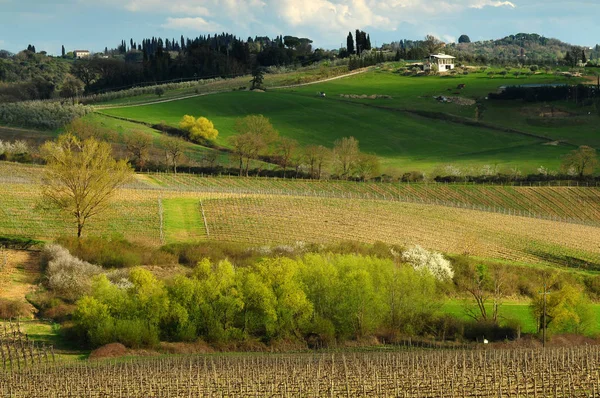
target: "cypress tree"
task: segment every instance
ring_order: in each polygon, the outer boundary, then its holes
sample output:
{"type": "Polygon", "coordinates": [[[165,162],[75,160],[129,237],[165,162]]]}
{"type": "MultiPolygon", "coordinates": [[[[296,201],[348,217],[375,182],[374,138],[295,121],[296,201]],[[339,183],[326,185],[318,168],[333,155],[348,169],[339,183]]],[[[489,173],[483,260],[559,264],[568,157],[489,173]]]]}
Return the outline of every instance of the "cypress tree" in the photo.
{"type": "Polygon", "coordinates": [[[64,58],[66,54],[64,45],[62,45],[61,54],[62,52],[62,57],[64,58]]]}
{"type": "Polygon", "coordinates": [[[354,40],[351,32],[349,32],[349,34],[347,38],[347,50],[350,55],[354,54],[355,50],[354,45],[354,40]]]}

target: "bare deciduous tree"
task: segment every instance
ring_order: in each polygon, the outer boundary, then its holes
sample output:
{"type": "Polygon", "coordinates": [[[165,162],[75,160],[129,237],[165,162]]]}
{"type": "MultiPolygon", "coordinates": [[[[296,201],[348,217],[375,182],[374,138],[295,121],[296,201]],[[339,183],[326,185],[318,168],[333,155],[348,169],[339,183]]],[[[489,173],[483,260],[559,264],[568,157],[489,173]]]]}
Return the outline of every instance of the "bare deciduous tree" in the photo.
{"type": "Polygon", "coordinates": [[[585,175],[592,175],[598,165],[598,157],[595,149],[588,146],[580,146],[577,150],[573,150],[563,157],[562,169],[567,172],[572,171],[578,176],[582,177],[585,175]]]}
{"type": "Polygon", "coordinates": [[[161,140],[161,144],[165,151],[165,159],[167,166],[172,167],[174,173],[177,173],[177,167],[181,160],[183,159],[184,155],[185,142],[179,138],[167,136],[164,136],[161,140]]]}
{"type": "Polygon", "coordinates": [[[77,236],[81,237],[83,228],[88,220],[106,209],[116,189],[126,183],[133,176],[133,171],[129,164],[123,160],[118,161],[113,158],[110,145],[92,138],[82,141],[70,133],[59,136],[57,142],[47,142],[42,148],[42,155],[48,164],[45,169],[43,195],[46,200],[74,217],[77,225],[77,236]]]}
{"type": "Polygon", "coordinates": [[[149,151],[152,145],[152,137],[148,134],[142,131],[137,130],[130,133],[125,136],[125,143],[128,154],[130,155],[140,169],[143,169],[147,162],[149,157],[149,151]]]}

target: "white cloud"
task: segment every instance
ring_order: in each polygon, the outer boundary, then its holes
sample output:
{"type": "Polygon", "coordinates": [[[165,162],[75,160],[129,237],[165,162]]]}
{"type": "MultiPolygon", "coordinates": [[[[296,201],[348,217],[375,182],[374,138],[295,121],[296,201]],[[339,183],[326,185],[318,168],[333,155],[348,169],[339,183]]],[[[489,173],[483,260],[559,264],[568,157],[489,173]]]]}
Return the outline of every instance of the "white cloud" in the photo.
{"type": "MultiPolygon", "coordinates": [[[[496,8],[501,7],[516,8],[515,4],[508,0],[104,0],[103,4],[122,8],[135,13],[162,13],[166,18],[162,28],[202,31],[229,31],[233,33],[257,35],[282,33],[314,38],[316,47],[323,44],[330,45],[340,42],[348,32],[356,29],[393,32],[408,24],[413,27],[412,32],[418,37],[432,31],[439,31],[438,36],[449,42],[457,34],[448,23],[439,23],[454,17],[458,18],[463,11],[470,9],[496,8]],[[448,31],[439,32],[440,26],[448,27],[448,31]]],[[[75,0],[80,2],[92,4],[92,0],[75,0]]]]}
{"type": "Polygon", "coordinates": [[[481,9],[485,7],[501,7],[516,8],[515,4],[509,1],[491,0],[479,0],[469,6],[472,8],[481,9]]]}
{"type": "Polygon", "coordinates": [[[208,21],[201,17],[189,17],[177,18],[169,17],[165,23],[160,26],[167,29],[179,29],[192,30],[202,32],[219,32],[225,30],[222,26],[216,22],[208,21]]]}

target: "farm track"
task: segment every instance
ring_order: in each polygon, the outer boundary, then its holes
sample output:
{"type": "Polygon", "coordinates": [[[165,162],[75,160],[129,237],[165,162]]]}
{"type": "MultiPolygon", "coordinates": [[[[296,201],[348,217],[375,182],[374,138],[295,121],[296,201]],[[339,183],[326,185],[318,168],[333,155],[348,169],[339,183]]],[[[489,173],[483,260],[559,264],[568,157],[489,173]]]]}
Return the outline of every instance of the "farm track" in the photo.
{"type": "MultiPolygon", "coordinates": [[[[94,108],[100,110],[118,109],[125,108],[138,107],[172,102],[205,96],[231,92],[231,88],[227,90],[221,90],[212,92],[202,93],[167,99],[163,100],[149,101],[137,104],[123,105],[109,105],[105,106],[99,105],[95,105],[94,108]]],[[[333,77],[312,82],[284,86],[268,87],[268,90],[274,90],[292,88],[328,82],[352,76],[366,72],[369,69],[362,69],[359,71],[353,72],[333,77]]]]}
{"type": "Polygon", "coordinates": [[[597,397],[600,393],[600,349],[597,345],[573,348],[503,350],[499,349],[477,350],[427,350],[399,349],[395,352],[278,354],[254,354],[237,356],[211,355],[176,357],[143,358],[79,363],[51,363],[8,372],[0,371],[0,395],[14,397],[121,397],[233,397],[425,397],[450,398],[525,397],[580,398],[597,397]]]}

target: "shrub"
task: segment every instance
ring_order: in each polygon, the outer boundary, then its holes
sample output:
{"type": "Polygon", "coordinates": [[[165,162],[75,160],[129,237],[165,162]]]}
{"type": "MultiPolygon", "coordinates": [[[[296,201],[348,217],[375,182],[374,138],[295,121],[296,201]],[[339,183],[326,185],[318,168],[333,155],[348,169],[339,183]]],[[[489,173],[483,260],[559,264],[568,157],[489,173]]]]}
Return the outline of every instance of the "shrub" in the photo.
{"type": "Polygon", "coordinates": [[[75,300],[88,292],[91,286],[91,278],[95,275],[101,273],[102,268],[79,259],[71,255],[68,250],[61,246],[56,244],[51,244],[44,247],[44,255],[48,260],[46,274],[48,287],[58,295],[68,300],[75,300]]]}
{"type": "Polygon", "coordinates": [[[177,262],[175,256],[164,251],[146,247],[146,246],[134,244],[120,237],[105,238],[101,237],[89,237],[82,239],[78,239],[74,237],[60,237],[57,242],[67,248],[75,255],[85,261],[100,265],[106,268],[129,268],[143,264],[148,265],[158,265],[173,264],[177,262]]]}
{"type": "Polygon", "coordinates": [[[143,319],[126,320],[117,319],[114,323],[114,340],[130,348],[151,347],[157,346],[160,342],[158,334],[158,329],[154,326],[150,326],[143,319]]]}
{"type": "Polygon", "coordinates": [[[16,300],[0,299],[0,319],[10,319],[14,318],[27,317],[31,316],[31,310],[29,306],[25,303],[16,300]]]}
{"type": "Polygon", "coordinates": [[[476,341],[482,341],[484,338],[490,341],[513,340],[520,336],[520,324],[513,322],[508,325],[501,326],[496,323],[488,321],[480,321],[478,322],[469,322],[465,324],[464,337],[469,340],[476,341]]]}
{"type": "Polygon", "coordinates": [[[441,253],[433,251],[429,251],[417,245],[402,253],[402,260],[412,265],[414,269],[419,271],[423,270],[431,273],[437,280],[447,280],[453,278],[454,274],[450,261],[444,258],[444,257],[441,253]]]}

